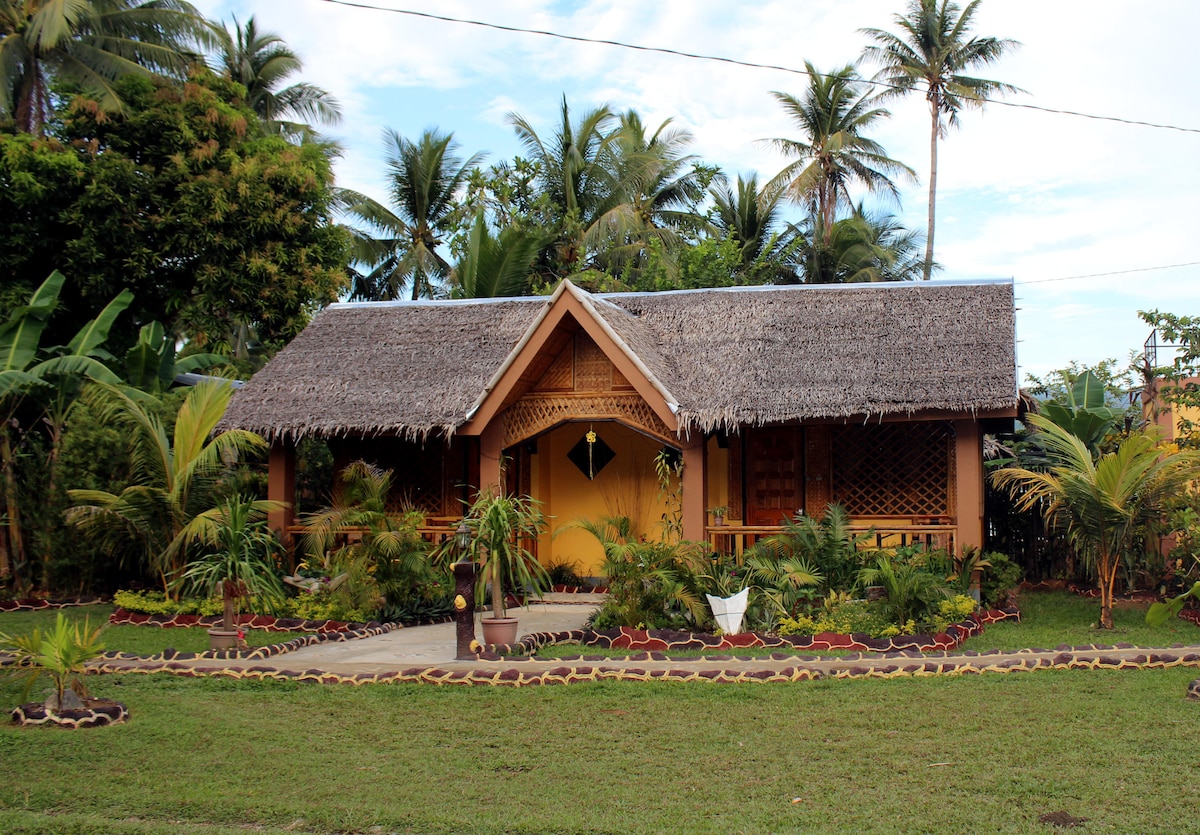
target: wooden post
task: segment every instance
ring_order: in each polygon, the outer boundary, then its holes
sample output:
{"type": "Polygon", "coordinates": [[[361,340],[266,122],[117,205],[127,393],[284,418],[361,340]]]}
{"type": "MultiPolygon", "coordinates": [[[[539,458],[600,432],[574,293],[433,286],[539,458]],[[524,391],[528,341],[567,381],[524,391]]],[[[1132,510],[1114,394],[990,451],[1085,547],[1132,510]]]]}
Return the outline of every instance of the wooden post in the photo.
{"type": "Polygon", "coordinates": [[[286,550],[289,573],[294,572],[295,566],[294,548],[291,535],[288,530],[295,522],[295,446],[287,441],[277,440],[272,443],[268,461],[268,499],[287,503],[282,510],[269,512],[268,525],[279,534],[286,550]]]}
{"type": "Polygon", "coordinates": [[[475,619],[475,588],[476,564],[471,560],[469,551],[453,566],[456,594],[454,601],[456,632],[456,660],[476,660],[475,619]]]}
{"type": "Polygon", "coordinates": [[[498,492],[503,488],[502,473],[503,443],[503,419],[496,418],[485,428],[480,436],[479,453],[479,490],[491,489],[498,492]]]}
{"type": "Polygon", "coordinates": [[[984,507],[983,434],[977,420],[955,420],[954,424],[955,434],[955,478],[957,525],[957,544],[960,554],[964,545],[983,549],[984,507]]]}
{"type": "Polygon", "coordinates": [[[683,539],[700,542],[705,540],[705,530],[707,518],[707,479],[706,466],[707,460],[705,438],[698,432],[697,436],[686,442],[682,449],[682,507],[683,539]]]}

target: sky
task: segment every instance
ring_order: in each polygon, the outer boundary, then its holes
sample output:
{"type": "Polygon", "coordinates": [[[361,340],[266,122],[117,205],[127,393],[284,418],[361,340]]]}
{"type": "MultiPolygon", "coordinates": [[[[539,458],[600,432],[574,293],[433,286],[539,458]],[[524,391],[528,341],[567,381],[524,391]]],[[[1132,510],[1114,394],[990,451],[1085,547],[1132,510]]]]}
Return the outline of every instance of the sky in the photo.
{"type": "MultiPolygon", "coordinates": [[[[939,146],[936,258],[943,266],[942,279],[1012,278],[1016,284],[1019,373],[1042,375],[1075,362],[1087,365],[1112,357],[1124,363],[1151,333],[1137,311],[1156,309],[1183,315],[1200,314],[1200,257],[1194,244],[1196,195],[1200,193],[1200,115],[1191,72],[1200,5],[1192,0],[982,0],[975,18],[975,34],[1014,39],[1022,46],[980,74],[1026,90],[1006,102],[1174,126],[1188,131],[1150,127],[994,104],[962,114],[961,123],[939,146]]],[[[798,135],[771,92],[803,93],[805,75],[471,26],[314,0],[193,0],[212,19],[255,18],[259,29],[277,33],[305,62],[301,78],[331,92],[343,104],[344,122],[324,131],[346,147],[335,169],[339,184],[386,200],[383,130],[415,139],[429,126],[453,132],[464,156],[486,151],[488,163],[508,159],[522,151],[506,117],[518,112],[545,138],[552,133],[564,95],[574,115],[605,103],[619,111],[636,109],[650,126],[668,119],[695,135],[691,151],[733,177],[754,172],[765,182],[787,162],[764,140],[798,135]]],[[[857,59],[867,42],[859,28],[889,29],[904,0],[659,0],[487,0],[360,0],[365,4],[668,49],[803,70],[805,59],[827,72],[857,59]]],[[[930,116],[920,96],[887,105],[893,116],[871,133],[890,154],[918,171],[918,181],[902,185],[899,204],[884,205],[908,226],[925,230],[930,116]]]]}

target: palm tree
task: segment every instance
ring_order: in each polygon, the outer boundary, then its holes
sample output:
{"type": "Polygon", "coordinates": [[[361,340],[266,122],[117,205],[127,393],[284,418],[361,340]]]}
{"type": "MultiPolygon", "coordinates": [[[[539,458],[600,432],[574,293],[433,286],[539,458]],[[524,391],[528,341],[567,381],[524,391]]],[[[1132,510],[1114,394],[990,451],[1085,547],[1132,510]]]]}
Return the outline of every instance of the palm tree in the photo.
{"type": "Polygon", "coordinates": [[[574,124],[564,95],[560,109],[560,123],[553,136],[545,142],[524,117],[510,112],[508,119],[532,162],[536,164],[541,191],[548,203],[556,240],[554,257],[556,270],[567,273],[576,272],[587,258],[586,233],[600,219],[623,202],[617,186],[616,153],[613,147],[618,134],[613,128],[618,118],[606,105],[584,113],[574,124]]]}
{"type": "Polygon", "coordinates": [[[94,97],[105,111],[119,112],[123,107],[114,83],[125,75],[157,73],[182,78],[199,49],[213,40],[212,27],[186,0],[0,0],[0,119],[12,121],[19,132],[41,134],[53,111],[56,83],[94,97]]]}
{"type": "Polygon", "coordinates": [[[819,217],[811,216],[802,233],[803,244],[797,248],[797,272],[803,281],[810,284],[847,283],[910,280],[921,279],[923,263],[920,257],[919,234],[902,226],[893,215],[868,212],[860,202],[849,216],[836,220],[830,230],[824,230],[819,217]]]}
{"type": "Polygon", "coordinates": [[[313,130],[306,124],[287,121],[287,116],[334,126],[341,121],[340,105],[332,95],[320,87],[304,82],[281,87],[285,80],[302,69],[302,61],[277,34],[259,30],[252,15],[243,27],[234,17],[232,31],[221,29],[219,33],[219,47],[216,57],[220,71],[247,89],[247,105],[260,117],[267,131],[292,135],[310,136],[313,130]]]}
{"type": "Polygon", "coordinates": [[[483,154],[476,154],[464,161],[456,155],[457,147],[452,134],[429,128],[415,143],[392,130],[385,130],[385,141],[388,146],[386,160],[390,173],[391,208],[359,193],[345,190],[341,194],[348,213],[357,217],[381,234],[377,237],[354,230],[356,260],[369,266],[370,273],[353,275],[352,298],[368,300],[398,299],[402,288],[410,286],[412,300],[434,296],[434,284],[449,275],[450,265],[437,250],[452,225],[456,197],[471,171],[483,160],[483,154]]]}
{"type": "Polygon", "coordinates": [[[898,190],[891,176],[914,177],[912,169],[888,156],[881,145],[865,136],[864,132],[879,121],[890,116],[887,110],[877,107],[878,97],[864,92],[862,80],[853,65],[848,65],[828,75],[823,75],[806,61],[810,82],[802,98],[779,92],[773,93],[803,134],[801,139],[778,138],[770,141],[786,156],[797,158],[772,179],[772,184],[786,188],[786,193],[796,201],[808,206],[827,236],[831,235],[838,208],[851,205],[849,186],[857,182],[868,190],[898,197],[898,190]]]}
{"type": "Polygon", "coordinates": [[[527,294],[535,271],[534,265],[548,238],[543,234],[516,226],[507,226],[494,236],[489,229],[483,212],[479,211],[464,242],[464,251],[451,272],[449,296],[456,299],[509,297],[527,294]]]}
{"type": "Polygon", "coordinates": [[[265,450],[266,442],[256,434],[242,430],[228,430],[213,436],[213,431],[225,411],[233,390],[227,383],[203,383],[191,389],[179,411],[172,436],[142,402],[113,387],[94,387],[90,402],[103,422],[115,421],[130,430],[131,458],[136,481],[118,494],[95,490],[72,490],[67,493],[78,505],[67,511],[67,520],[88,534],[96,536],[102,548],[113,553],[133,542],[160,578],[167,593],[185,561],[187,544],[193,534],[184,534],[191,520],[212,508],[217,480],[226,467],[226,462],[244,454],[265,450]]]}
{"type": "Polygon", "coordinates": [[[1146,431],[1134,432],[1121,440],[1114,452],[1099,454],[1095,459],[1083,440],[1041,415],[1030,415],[1025,419],[1037,429],[1037,438],[1053,462],[1046,471],[1014,467],[999,470],[991,476],[998,487],[1010,490],[1020,511],[1042,510],[1048,523],[1062,527],[1076,551],[1084,557],[1096,575],[1101,597],[1100,627],[1112,628],[1113,584],[1122,560],[1135,557],[1145,532],[1160,520],[1162,501],[1182,489],[1200,474],[1200,450],[1165,451],[1153,434],[1146,431]]]}
{"type": "Polygon", "coordinates": [[[710,188],[713,205],[711,232],[723,239],[732,239],[739,247],[742,278],[749,283],[795,283],[795,273],[786,264],[802,240],[796,226],[782,222],[780,209],[783,191],[777,186],[767,185],[760,190],[756,173],[745,177],[738,174],[735,188],[731,188],[727,180],[720,178],[710,188]]]}
{"type": "Polygon", "coordinates": [[[871,28],[859,30],[875,42],[864,50],[864,59],[878,63],[882,68],[875,79],[892,87],[885,95],[902,95],[923,87],[929,105],[931,118],[928,217],[924,279],[930,279],[933,267],[938,138],[946,135],[948,128],[958,125],[958,112],[965,107],[982,107],[987,97],[1024,91],[1005,83],[964,74],[994,62],[1020,44],[1012,39],[968,37],[979,0],[973,0],[963,9],[950,0],[910,0],[905,14],[893,17],[902,34],[871,28]]]}
{"type": "Polygon", "coordinates": [[[697,232],[704,222],[696,208],[705,195],[706,182],[716,173],[697,165],[697,156],[685,152],[694,139],[690,132],[671,127],[671,119],[665,120],[650,134],[637,111],[630,110],[620,116],[611,147],[614,160],[610,208],[585,230],[585,242],[604,259],[618,264],[644,254],[651,240],[662,242],[664,252],[671,253],[680,243],[680,233],[697,232]]]}

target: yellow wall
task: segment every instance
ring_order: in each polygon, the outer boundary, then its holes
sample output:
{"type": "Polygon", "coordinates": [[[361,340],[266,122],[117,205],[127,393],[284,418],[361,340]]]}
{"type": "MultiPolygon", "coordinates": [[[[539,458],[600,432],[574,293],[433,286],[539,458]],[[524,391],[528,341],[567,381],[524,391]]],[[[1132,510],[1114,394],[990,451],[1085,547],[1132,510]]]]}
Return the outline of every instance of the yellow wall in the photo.
{"type": "MultiPolygon", "coordinates": [[[[707,441],[706,448],[708,462],[707,469],[707,483],[706,487],[707,495],[705,509],[730,506],[728,469],[729,465],[728,449],[721,449],[716,438],[712,437],[707,441]]],[[[726,524],[741,521],[727,516],[726,524]]],[[[708,514],[706,524],[713,524],[712,514],[708,514]]],[[[735,444],[739,440],[735,437],[730,442],[735,444]]]]}
{"type": "Polygon", "coordinates": [[[604,552],[596,539],[586,532],[566,527],[569,522],[580,519],[597,520],[604,516],[629,516],[634,520],[638,531],[647,539],[658,538],[664,504],[658,500],[658,486],[654,471],[654,460],[663,444],[614,422],[565,424],[537,438],[537,454],[532,456],[531,492],[548,518],[548,531],[539,543],[539,559],[545,565],[561,562],[573,563],[576,571],[583,576],[600,576],[604,552]],[[590,482],[566,456],[590,428],[616,453],[613,460],[590,482]]]}

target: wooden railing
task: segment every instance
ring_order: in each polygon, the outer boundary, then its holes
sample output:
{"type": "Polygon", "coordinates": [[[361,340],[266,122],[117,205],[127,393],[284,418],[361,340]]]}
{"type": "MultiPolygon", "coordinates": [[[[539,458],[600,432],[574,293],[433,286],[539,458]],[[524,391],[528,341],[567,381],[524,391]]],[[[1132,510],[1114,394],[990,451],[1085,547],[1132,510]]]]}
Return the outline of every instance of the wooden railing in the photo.
{"type": "MultiPolygon", "coordinates": [[[[940,549],[955,553],[957,541],[957,526],[948,524],[918,525],[894,524],[854,524],[848,528],[855,536],[871,535],[859,545],[859,549],[870,548],[886,549],[913,545],[922,545],[928,549],[940,549]]],[[[729,554],[739,557],[759,540],[784,532],[783,526],[724,525],[707,527],[706,532],[711,549],[715,553],[729,554]]]]}
{"type": "MultiPolygon", "coordinates": [[[[439,545],[454,536],[458,525],[461,519],[449,517],[435,517],[427,520],[426,524],[420,526],[416,529],[423,539],[435,545],[439,545]]],[[[342,529],[335,538],[335,546],[358,543],[369,529],[365,527],[347,527],[342,529]]],[[[298,542],[309,531],[305,525],[291,525],[286,530],[294,542],[298,542]]]]}

